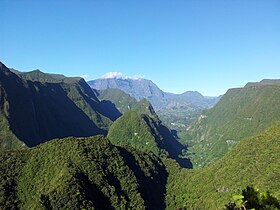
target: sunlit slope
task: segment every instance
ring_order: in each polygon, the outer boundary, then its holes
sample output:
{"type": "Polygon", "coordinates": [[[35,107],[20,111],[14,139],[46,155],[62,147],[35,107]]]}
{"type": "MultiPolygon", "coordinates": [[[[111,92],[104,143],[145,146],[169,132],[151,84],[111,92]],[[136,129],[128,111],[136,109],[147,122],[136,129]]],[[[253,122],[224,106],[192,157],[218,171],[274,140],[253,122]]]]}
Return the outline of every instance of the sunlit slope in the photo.
{"type": "Polygon", "coordinates": [[[232,202],[232,196],[236,194],[240,194],[242,190],[248,185],[252,185],[264,192],[268,190],[279,199],[280,195],[280,126],[278,123],[264,132],[256,136],[248,138],[239,142],[233,150],[212,165],[201,169],[191,171],[189,170],[181,169],[170,162],[166,163],[170,175],[168,179],[167,194],[166,200],[168,209],[176,209],[185,206],[189,209],[222,209],[226,203],[232,202]]]}
{"type": "Polygon", "coordinates": [[[119,89],[115,89],[111,88],[110,89],[100,90],[96,90],[98,93],[98,97],[100,101],[110,101],[115,104],[115,105],[117,108],[122,114],[126,112],[132,108],[137,102],[136,99],[135,99],[128,94],[119,89]]]}
{"type": "Polygon", "coordinates": [[[169,156],[177,161],[182,167],[187,167],[191,169],[192,165],[188,159],[181,158],[181,151],[187,148],[177,141],[177,139],[173,136],[168,128],[163,125],[154,111],[150,103],[145,99],[143,99],[134,106],[133,105],[132,110],[127,112],[113,123],[108,133],[108,138],[113,144],[122,146],[127,145],[131,146],[142,151],[148,152],[152,152],[157,155],[163,157],[169,156]]]}
{"type": "Polygon", "coordinates": [[[192,159],[195,166],[203,166],[211,163],[226,154],[228,150],[232,148],[243,138],[255,135],[269,127],[275,122],[280,120],[280,84],[276,82],[269,83],[266,79],[265,82],[247,85],[243,88],[231,89],[223,96],[216,106],[211,109],[204,112],[187,130],[188,138],[188,144],[190,148],[192,159]]]}

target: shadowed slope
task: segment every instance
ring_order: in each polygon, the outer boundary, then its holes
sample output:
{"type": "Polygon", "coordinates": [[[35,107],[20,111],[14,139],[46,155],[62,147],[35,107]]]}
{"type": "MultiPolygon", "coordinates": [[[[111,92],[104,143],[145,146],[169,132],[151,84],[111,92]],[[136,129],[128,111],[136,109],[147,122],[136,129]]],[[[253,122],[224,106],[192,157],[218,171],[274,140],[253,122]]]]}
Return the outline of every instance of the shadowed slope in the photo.
{"type": "Polygon", "coordinates": [[[98,134],[106,134],[108,129],[112,122],[110,118],[113,120],[117,118],[110,114],[114,107],[109,107],[112,109],[105,109],[94,94],[92,90],[82,78],[69,78],[63,77],[62,80],[67,82],[62,82],[60,77],[54,79],[49,74],[45,74],[37,71],[23,74],[29,79],[28,75],[32,75],[32,81],[22,79],[18,76],[10,71],[4,64],[0,63],[0,114],[2,118],[0,125],[3,129],[1,139],[1,149],[16,148],[20,148],[23,144],[18,141],[18,139],[28,146],[33,146],[54,138],[60,138],[68,136],[90,136],[98,134]],[[43,80],[46,82],[39,82],[43,80]]]}

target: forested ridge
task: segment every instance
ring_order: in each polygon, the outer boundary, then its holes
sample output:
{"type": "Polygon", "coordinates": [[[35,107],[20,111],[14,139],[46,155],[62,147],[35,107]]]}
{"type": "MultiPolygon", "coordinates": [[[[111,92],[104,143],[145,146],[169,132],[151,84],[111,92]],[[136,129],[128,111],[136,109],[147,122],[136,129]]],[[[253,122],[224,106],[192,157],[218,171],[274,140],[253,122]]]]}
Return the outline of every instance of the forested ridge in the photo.
{"type": "Polygon", "coordinates": [[[280,125],[279,104],[280,84],[278,80],[264,80],[258,83],[249,83],[243,88],[229,90],[213,108],[202,111],[195,108],[177,107],[171,112],[157,114],[148,99],[137,100],[117,89],[94,90],[81,78],[71,78],[56,74],[46,74],[38,70],[21,72],[9,69],[0,62],[0,209],[171,209],[242,209],[242,207],[260,209],[278,209],[280,196],[280,125]],[[168,128],[168,123],[163,123],[160,116],[164,116],[164,122],[170,122],[177,117],[167,117],[175,112],[183,116],[186,112],[191,114],[192,121],[176,119],[177,125],[186,123],[189,127],[181,126],[180,135],[168,128]]]}

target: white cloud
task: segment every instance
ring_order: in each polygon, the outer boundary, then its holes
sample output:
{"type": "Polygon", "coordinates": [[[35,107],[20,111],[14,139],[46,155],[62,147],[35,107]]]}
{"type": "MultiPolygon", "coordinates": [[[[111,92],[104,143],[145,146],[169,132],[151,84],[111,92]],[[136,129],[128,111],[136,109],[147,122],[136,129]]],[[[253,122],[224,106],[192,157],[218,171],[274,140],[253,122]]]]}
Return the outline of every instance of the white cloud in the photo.
{"type": "Polygon", "coordinates": [[[109,72],[105,74],[100,78],[104,79],[115,78],[123,78],[123,76],[121,72],[109,72]]]}
{"type": "Polygon", "coordinates": [[[87,79],[91,76],[90,75],[84,74],[83,74],[79,76],[86,80],[87,79]]]}
{"type": "Polygon", "coordinates": [[[126,76],[124,75],[120,72],[109,72],[105,74],[100,78],[105,79],[115,78],[120,79],[128,79],[139,80],[144,79],[144,76],[138,74],[133,76],[126,76]]]}
{"type": "Polygon", "coordinates": [[[137,80],[145,79],[143,78],[145,77],[139,74],[135,75],[131,77],[127,77],[130,79],[137,80]]]}

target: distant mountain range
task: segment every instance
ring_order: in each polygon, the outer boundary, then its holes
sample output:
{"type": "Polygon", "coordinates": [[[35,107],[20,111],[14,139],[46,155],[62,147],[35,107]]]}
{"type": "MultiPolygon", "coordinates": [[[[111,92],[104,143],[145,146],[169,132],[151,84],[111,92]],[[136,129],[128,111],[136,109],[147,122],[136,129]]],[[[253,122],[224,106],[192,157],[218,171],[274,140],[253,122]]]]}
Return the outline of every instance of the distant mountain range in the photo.
{"type": "Polygon", "coordinates": [[[188,91],[182,94],[178,94],[168,93],[163,91],[156,85],[150,80],[142,79],[120,78],[102,78],[94,80],[88,82],[91,88],[99,90],[103,90],[111,88],[116,88],[121,90],[133,97],[138,101],[144,98],[148,99],[156,111],[164,108],[168,108],[190,106],[196,106],[204,109],[209,108],[216,104],[220,97],[206,97],[202,95],[196,91],[188,91]]]}

